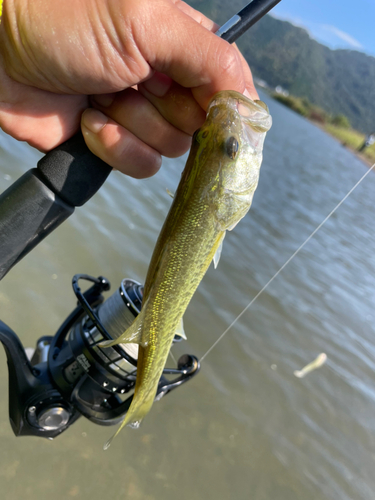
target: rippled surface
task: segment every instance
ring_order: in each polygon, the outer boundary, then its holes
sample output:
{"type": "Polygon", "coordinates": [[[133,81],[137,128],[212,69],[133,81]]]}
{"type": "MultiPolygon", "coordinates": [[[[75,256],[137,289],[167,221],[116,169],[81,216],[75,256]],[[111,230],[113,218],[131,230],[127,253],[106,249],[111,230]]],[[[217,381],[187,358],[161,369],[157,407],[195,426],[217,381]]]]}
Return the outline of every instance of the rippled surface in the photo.
{"type": "MultiPolygon", "coordinates": [[[[139,431],[125,430],[106,453],[101,448],[113,430],[97,426],[82,418],[54,442],[33,438],[14,438],[9,424],[7,410],[8,391],[5,353],[0,352],[0,486],[9,500],[26,497],[41,500],[53,498],[171,500],[232,499],[277,500],[374,499],[375,423],[375,312],[375,175],[371,173],[340,208],[242,316],[204,360],[199,376],[155,405],[139,431]],[[292,373],[314,359],[321,352],[327,353],[328,363],[302,380],[292,373]]],[[[275,122],[267,138],[260,182],[251,211],[226,239],[218,270],[210,268],[184,317],[188,340],[176,348],[176,356],[186,351],[201,357],[365,172],[368,168],[316,127],[266,97],[275,122]]],[[[153,179],[138,182],[114,172],[98,194],[20,263],[0,283],[1,319],[17,332],[25,345],[33,346],[38,336],[52,334],[75,304],[70,283],[72,275],[78,272],[108,276],[115,290],[123,276],[143,281],[157,235],[171,201],[165,189],[175,190],[185,159],[165,160],[163,170],[153,179]]],[[[35,166],[39,154],[1,134],[0,139],[0,191],[4,189],[27,169],[35,166]]]]}

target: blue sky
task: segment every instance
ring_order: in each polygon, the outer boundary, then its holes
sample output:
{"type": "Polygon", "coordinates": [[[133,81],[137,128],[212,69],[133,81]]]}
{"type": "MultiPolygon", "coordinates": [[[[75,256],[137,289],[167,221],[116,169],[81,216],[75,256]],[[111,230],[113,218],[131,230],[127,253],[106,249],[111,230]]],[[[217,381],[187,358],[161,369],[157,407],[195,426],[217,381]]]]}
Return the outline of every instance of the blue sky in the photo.
{"type": "Polygon", "coordinates": [[[287,20],[296,25],[306,28],[309,32],[311,37],[333,49],[340,48],[359,50],[375,56],[375,0],[282,0],[271,12],[276,17],[287,20]]]}

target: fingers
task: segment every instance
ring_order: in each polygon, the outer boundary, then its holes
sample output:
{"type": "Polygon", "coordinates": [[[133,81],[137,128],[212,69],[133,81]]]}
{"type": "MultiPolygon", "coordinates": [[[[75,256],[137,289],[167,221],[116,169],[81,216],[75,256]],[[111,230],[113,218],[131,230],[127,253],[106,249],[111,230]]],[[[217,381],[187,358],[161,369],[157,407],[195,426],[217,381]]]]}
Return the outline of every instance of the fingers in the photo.
{"type": "Polygon", "coordinates": [[[163,2],[155,2],[155,10],[151,8],[143,12],[143,18],[141,22],[134,22],[132,29],[135,42],[142,55],[152,68],[170,77],[184,88],[192,88],[193,96],[202,108],[206,109],[209,101],[216,92],[229,89],[244,92],[248,78],[243,67],[243,62],[236,48],[213,34],[205,25],[207,21],[201,16],[202,24],[196,21],[191,11],[187,13],[189,9],[175,7],[179,4],[167,0],[163,2]],[[173,26],[169,20],[173,18],[173,26]],[[163,3],[163,10],[159,7],[163,3]]]}
{"type": "Polygon", "coordinates": [[[149,100],[132,88],[119,93],[108,96],[93,96],[93,105],[130,132],[143,142],[163,155],[170,157],[176,157],[180,156],[190,147],[191,139],[189,135],[176,127],[162,116],[149,100]]]}
{"type": "Polygon", "coordinates": [[[166,76],[156,72],[152,78],[138,85],[138,90],[159,112],[164,118],[176,128],[191,136],[203,123],[205,119],[205,113],[193,96],[191,90],[183,87],[174,82],[166,76]]]}
{"type": "MultiPolygon", "coordinates": [[[[156,71],[152,77],[138,85],[139,92],[147,98],[160,113],[163,117],[177,128],[191,135],[203,124],[205,117],[205,113],[194,97],[191,89],[184,88],[165,75],[156,71]]],[[[235,46],[241,61],[244,76],[245,86],[245,94],[253,100],[260,99],[254,86],[252,75],[249,67],[245,59],[235,46]]]]}
{"type": "Polygon", "coordinates": [[[95,109],[89,109],[82,115],[82,130],[87,144],[91,151],[105,161],[114,168],[134,177],[141,178],[148,177],[157,172],[161,164],[161,156],[176,157],[181,155],[189,149],[191,142],[191,138],[189,134],[175,127],[172,123],[179,121],[170,113],[171,121],[166,120],[147,98],[134,89],[130,88],[120,93],[105,95],[93,96],[92,103],[95,109]]]}
{"type": "Polygon", "coordinates": [[[130,132],[115,122],[99,111],[89,108],[82,114],[81,128],[87,145],[92,152],[114,168],[121,171],[126,174],[136,178],[145,178],[154,175],[159,169],[161,165],[161,155],[150,147],[141,141],[130,132]]]}
{"type": "MultiPolygon", "coordinates": [[[[156,71],[151,78],[139,84],[137,90],[131,88],[116,94],[93,96],[92,102],[94,107],[107,115],[111,120],[103,117],[105,124],[90,126],[90,120],[97,120],[98,115],[86,113],[83,119],[83,128],[87,142],[91,150],[109,164],[127,174],[138,178],[151,176],[160,168],[160,155],[174,157],[183,154],[189,147],[191,142],[190,135],[203,124],[206,114],[195,99],[191,90],[183,87],[167,76],[156,71]],[[88,128],[95,129],[95,134],[88,135],[88,128]]],[[[243,68],[244,79],[246,83],[246,94],[253,99],[257,99],[258,95],[254,87],[251,72],[243,56],[238,52],[243,68]]]]}

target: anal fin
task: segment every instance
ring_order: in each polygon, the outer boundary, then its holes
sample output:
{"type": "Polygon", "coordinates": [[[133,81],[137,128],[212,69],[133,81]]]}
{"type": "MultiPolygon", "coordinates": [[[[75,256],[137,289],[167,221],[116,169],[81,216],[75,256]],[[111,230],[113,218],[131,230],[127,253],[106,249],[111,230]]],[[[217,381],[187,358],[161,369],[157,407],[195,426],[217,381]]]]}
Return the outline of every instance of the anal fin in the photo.
{"type": "Polygon", "coordinates": [[[132,323],[129,328],[126,329],[124,333],[117,338],[113,340],[107,340],[99,343],[99,347],[110,347],[114,345],[131,343],[132,344],[139,344],[145,347],[148,343],[146,339],[143,338],[142,333],[142,326],[143,322],[144,312],[146,308],[144,307],[139,314],[132,323]]]}

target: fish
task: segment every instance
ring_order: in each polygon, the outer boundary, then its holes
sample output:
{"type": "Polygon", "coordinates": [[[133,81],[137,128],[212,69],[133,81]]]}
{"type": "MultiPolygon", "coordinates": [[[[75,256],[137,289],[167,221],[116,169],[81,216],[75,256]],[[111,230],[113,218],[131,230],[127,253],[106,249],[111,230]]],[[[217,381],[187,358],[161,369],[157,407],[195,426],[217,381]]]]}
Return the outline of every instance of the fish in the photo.
{"type": "Polygon", "coordinates": [[[298,378],[302,378],[312,371],[319,368],[325,363],[327,359],[327,355],[324,353],[320,353],[315,360],[308,364],[300,370],[296,370],[294,371],[294,375],[298,378]]]}
{"type": "Polygon", "coordinates": [[[214,95],[208,107],[206,121],[193,135],[191,149],[170,209],[160,233],[148,268],[141,311],[132,324],[122,335],[113,341],[107,341],[100,344],[107,346],[126,343],[138,343],[139,347],[135,390],[130,408],[116,433],[105,445],[105,449],[126,424],[136,429],[152,406],[176,330],[180,329],[182,318],[191,299],[212,261],[217,267],[223,240],[227,230],[232,230],[249,210],[258,181],[265,135],[271,126],[272,120],[266,104],[261,101],[253,101],[235,91],[221,91],[214,95]]]}

